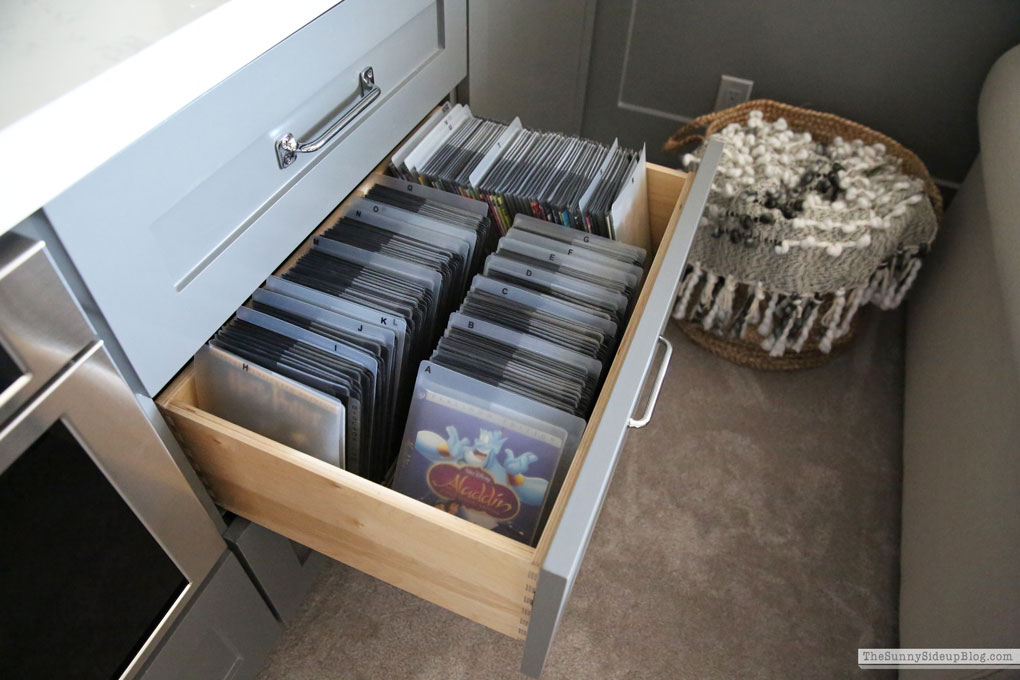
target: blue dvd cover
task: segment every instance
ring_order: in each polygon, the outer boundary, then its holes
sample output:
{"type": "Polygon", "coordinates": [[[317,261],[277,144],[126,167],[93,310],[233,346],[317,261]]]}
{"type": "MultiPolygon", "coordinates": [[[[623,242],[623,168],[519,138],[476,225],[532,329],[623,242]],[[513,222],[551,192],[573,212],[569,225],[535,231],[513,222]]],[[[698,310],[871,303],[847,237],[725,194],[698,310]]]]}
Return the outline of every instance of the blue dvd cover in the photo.
{"type": "Polygon", "coordinates": [[[418,385],[411,405],[393,485],[395,490],[524,543],[532,544],[565,441],[566,432],[559,434],[555,425],[541,430],[525,422],[484,408],[452,393],[441,393],[418,385]]]}

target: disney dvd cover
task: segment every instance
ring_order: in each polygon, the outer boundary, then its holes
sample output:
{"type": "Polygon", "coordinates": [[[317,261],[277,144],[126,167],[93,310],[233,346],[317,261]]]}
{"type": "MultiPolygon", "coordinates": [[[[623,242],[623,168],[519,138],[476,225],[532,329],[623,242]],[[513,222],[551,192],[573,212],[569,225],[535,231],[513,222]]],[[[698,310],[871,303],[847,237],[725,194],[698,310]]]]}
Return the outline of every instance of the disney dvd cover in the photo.
{"type": "Polygon", "coordinates": [[[444,394],[418,386],[412,403],[393,485],[394,489],[428,504],[528,544],[532,545],[567,433],[552,425],[544,429],[473,404],[453,394],[444,394]]]}

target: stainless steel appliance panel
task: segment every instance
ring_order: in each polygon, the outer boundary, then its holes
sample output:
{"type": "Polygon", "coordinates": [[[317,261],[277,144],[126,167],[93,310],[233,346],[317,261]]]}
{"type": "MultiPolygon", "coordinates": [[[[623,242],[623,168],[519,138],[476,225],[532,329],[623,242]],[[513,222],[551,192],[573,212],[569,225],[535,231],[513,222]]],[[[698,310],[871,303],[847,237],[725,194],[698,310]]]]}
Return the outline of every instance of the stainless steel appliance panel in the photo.
{"type": "MultiPolygon", "coordinates": [[[[227,548],[217,530],[158,437],[100,341],[94,341],[49,383],[0,430],[0,476],[15,468],[22,456],[56,428],[66,430],[85,452],[187,581],[174,600],[156,611],[151,631],[126,663],[120,677],[132,678],[227,548]]],[[[33,530],[42,534],[48,531],[48,526],[24,527],[32,518],[21,518],[21,525],[9,527],[5,531],[33,530]]],[[[68,518],[89,508],[69,507],[63,510],[68,518]]],[[[39,602],[41,608],[61,605],[59,595],[52,602],[39,602]]],[[[63,474],[61,465],[54,463],[52,473],[55,478],[63,474]]],[[[12,584],[4,581],[0,587],[11,588],[12,584]]],[[[94,559],[103,559],[103,552],[98,552],[94,559]]],[[[109,530],[101,525],[97,532],[109,530]]],[[[110,584],[96,583],[97,588],[110,584]]]]}
{"type": "Polygon", "coordinates": [[[0,240],[0,425],[4,422],[79,352],[94,340],[94,333],[49,256],[44,243],[9,233],[0,240]]]}

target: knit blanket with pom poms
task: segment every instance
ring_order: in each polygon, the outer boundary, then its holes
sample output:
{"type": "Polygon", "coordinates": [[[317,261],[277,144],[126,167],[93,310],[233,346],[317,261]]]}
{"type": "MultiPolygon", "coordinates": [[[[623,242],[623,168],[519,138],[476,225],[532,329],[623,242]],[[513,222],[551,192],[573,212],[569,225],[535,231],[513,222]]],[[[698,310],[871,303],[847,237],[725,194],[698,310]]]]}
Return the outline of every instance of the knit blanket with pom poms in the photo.
{"type": "MultiPolygon", "coordinates": [[[[770,123],[755,109],[744,124],[732,123],[715,136],[727,143],[694,242],[673,315],[724,337],[745,338],[753,328],[772,357],[801,350],[810,337],[822,352],[830,352],[833,341],[846,334],[859,307],[871,303],[887,310],[898,306],[913,283],[937,229],[937,219],[921,179],[902,173],[900,159],[886,153],[885,147],[835,137],[829,145],[814,142],[810,133],[792,131],[783,117],[770,123]]],[[[700,152],[684,156],[684,165],[691,170],[700,162],[700,152]]]]}

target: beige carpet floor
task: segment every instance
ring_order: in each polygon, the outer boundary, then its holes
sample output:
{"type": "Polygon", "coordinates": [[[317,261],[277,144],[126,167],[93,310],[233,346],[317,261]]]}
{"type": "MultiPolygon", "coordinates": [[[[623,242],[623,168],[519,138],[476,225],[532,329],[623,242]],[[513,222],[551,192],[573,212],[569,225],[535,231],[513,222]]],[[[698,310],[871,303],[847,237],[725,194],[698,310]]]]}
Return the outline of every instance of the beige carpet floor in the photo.
{"type": "MultiPolygon", "coordinates": [[[[601,515],[542,677],[548,680],[584,678],[771,679],[890,677],[891,671],[861,671],[855,666],[858,647],[896,647],[902,404],[902,315],[874,315],[852,349],[824,367],[796,373],[763,373],[734,366],[694,346],[670,323],[675,353],[652,424],[629,434],[601,515]]],[[[259,680],[402,679],[517,679],[522,645],[344,566],[335,563],[326,569],[264,667],[259,680]]]]}

